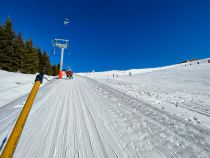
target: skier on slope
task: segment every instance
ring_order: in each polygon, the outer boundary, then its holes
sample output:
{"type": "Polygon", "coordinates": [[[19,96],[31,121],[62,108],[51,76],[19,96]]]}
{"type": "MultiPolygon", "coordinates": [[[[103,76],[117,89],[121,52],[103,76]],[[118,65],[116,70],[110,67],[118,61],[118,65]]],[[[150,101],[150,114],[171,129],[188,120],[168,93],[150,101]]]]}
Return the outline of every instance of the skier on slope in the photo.
{"type": "Polygon", "coordinates": [[[73,79],[73,74],[72,70],[66,70],[66,74],[67,78],[72,79],[73,79]]]}

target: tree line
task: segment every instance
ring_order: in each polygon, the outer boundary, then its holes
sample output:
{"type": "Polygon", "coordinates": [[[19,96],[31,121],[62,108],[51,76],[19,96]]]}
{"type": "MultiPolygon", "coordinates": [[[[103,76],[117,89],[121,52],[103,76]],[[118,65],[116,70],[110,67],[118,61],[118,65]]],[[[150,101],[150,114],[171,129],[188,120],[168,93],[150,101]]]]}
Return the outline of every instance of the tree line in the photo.
{"type": "Polygon", "coordinates": [[[40,48],[33,47],[33,43],[31,39],[24,41],[22,37],[21,33],[15,33],[13,29],[12,22],[8,16],[5,23],[6,24],[0,24],[0,69],[12,72],[16,72],[18,71],[23,73],[32,74],[36,73],[41,71],[44,66],[45,72],[45,74],[50,75],[54,75],[55,77],[58,73],[59,69],[59,64],[55,65],[51,65],[49,56],[46,51],[42,52],[40,48]]]}

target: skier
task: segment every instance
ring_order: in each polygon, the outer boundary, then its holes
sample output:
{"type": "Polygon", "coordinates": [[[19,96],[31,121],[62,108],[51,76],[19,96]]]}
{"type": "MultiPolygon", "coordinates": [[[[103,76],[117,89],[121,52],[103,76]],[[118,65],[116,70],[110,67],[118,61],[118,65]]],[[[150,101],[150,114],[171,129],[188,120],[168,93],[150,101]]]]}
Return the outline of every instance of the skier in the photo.
{"type": "Polygon", "coordinates": [[[73,72],[70,70],[66,70],[66,74],[67,78],[72,79],[73,79],[73,72]]]}

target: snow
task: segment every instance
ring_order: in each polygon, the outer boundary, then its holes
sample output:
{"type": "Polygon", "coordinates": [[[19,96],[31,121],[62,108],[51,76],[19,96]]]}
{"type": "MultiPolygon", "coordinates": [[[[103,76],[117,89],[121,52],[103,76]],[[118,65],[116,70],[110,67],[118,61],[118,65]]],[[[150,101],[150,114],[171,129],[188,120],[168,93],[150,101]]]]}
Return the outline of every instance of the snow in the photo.
{"type": "Polygon", "coordinates": [[[192,123],[201,125],[210,129],[209,119],[210,115],[210,79],[210,64],[206,61],[210,59],[206,59],[198,62],[201,64],[197,64],[197,61],[192,62],[185,64],[174,65],[172,66],[159,69],[153,72],[142,73],[143,71],[138,71],[137,75],[129,76],[107,77],[106,73],[103,74],[104,77],[93,74],[88,76],[91,77],[109,86],[141,100],[153,106],[158,108],[163,109],[173,115],[177,115],[188,121],[191,121],[192,123]]]}
{"type": "Polygon", "coordinates": [[[207,63],[208,63],[208,60],[210,60],[210,58],[205,58],[207,59],[203,59],[194,61],[190,61],[186,63],[177,64],[173,65],[166,66],[153,68],[139,69],[133,69],[121,71],[119,70],[115,70],[100,72],[90,72],[82,73],[78,73],[78,75],[92,77],[102,78],[107,77],[107,78],[112,77],[113,77],[113,73],[115,77],[126,76],[128,76],[130,72],[133,75],[139,74],[143,74],[146,73],[159,71],[172,68],[182,66],[197,65],[199,61],[200,64],[207,63]]]}
{"type": "MultiPolygon", "coordinates": [[[[208,59],[204,59],[197,63],[197,61],[180,64],[165,67],[150,69],[119,71],[84,73],[75,74],[74,79],[52,80],[46,81],[39,91],[26,123],[22,134],[13,157],[17,158],[32,157],[96,157],[94,158],[103,157],[155,157],[153,158],[162,157],[210,157],[210,128],[209,124],[210,120],[210,63],[206,63],[208,59]],[[113,78],[113,72],[117,74],[113,78]],[[129,72],[133,73],[129,77],[129,72]]],[[[17,77],[13,77],[15,73],[9,73],[5,71],[0,71],[1,77],[7,78],[1,86],[1,90],[6,89],[5,95],[13,95],[6,99],[7,104],[3,104],[4,95],[0,93],[1,100],[0,115],[0,147],[5,145],[4,140],[8,138],[18,116],[24,104],[34,79],[34,75],[26,75],[17,73],[17,77]],[[13,92],[10,87],[16,86],[16,82],[26,83],[30,81],[29,85],[21,88],[21,90],[14,88],[18,92],[13,92]]]]}
{"type": "MultiPolygon", "coordinates": [[[[23,74],[16,72],[18,73],[3,71],[5,70],[0,70],[0,107],[1,107],[28,93],[31,89],[34,83],[34,82],[36,75],[35,73],[34,75],[28,74],[23,74]]],[[[45,77],[43,83],[44,84],[45,84],[54,77],[46,76],[45,77]]]]}

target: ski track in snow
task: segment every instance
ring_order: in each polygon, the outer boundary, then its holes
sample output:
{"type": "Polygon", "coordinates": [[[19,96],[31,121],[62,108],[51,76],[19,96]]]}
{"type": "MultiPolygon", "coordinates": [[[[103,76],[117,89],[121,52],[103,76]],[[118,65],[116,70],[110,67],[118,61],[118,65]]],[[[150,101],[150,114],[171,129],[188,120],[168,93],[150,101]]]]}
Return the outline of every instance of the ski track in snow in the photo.
{"type": "Polygon", "coordinates": [[[116,118],[114,123],[111,124],[114,125],[113,130],[118,132],[116,136],[121,136],[118,140],[125,140],[122,144],[131,151],[133,151],[131,157],[197,157],[209,157],[210,147],[210,133],[208,130],[200,128],[186,121],[180,119],[165,112],[153,107],[134,98],[100,83],[97,83],[92,81],[93,85],[97,85],[96,87],[98,91],[102,93],[105,98],[109,98],[110,106],[110,112],[113,114],[108,117],[113,116],[113,121],[115,117],[116,118]]]}
{"type": "MultiPolygon", "coordinates": [[[[77,76],[72,80],[56,80],[52,81],[47,85],[42,87],[39,92],[34,103],[13,157],[16,158],[41,157],[55,158],[60,157],[77,157],[91,158],[108,157],[117,157],[121,158],[126,157],[149,157],[185,157],[210,157],[210,131],[199,126],[195,125],[176,116],[170,114],[163,110],[157,108],[100,82],[93,79],[77,76]]],[[[5,106],[0,109],[0,143],[10,133],[13,126],[27,96],[24,96],[5,106]]]]}
{"type": "Polygon", "coordinates": [[[105,73],[103,78],[98,76],[95,74],[91,74],[91,76],[87,76],[93,78],[113,88],[123,92],[132,97],[137,98],[153,106],[167,111],[173,115],[176,115],[194,124],[210,129],[209,120],[210,122],[210,108],[209,104],[210,100],[210,84],[209,80],[210,76],[210,64],[204,63],[188,66],[179,65],[173,68],[162,70],[155,72],[150,72],[146,74],[141,74],[130,76],[108,77],[107,78],[105,73]]]}
{"type": "MultiPolygon", "coordinates": [[[[42,88],[38,94],[34,104],[32,108],[13,157],[62,157],[126,157],[124,152],[114,136],[107,127],[104,122],[104,121],[96,107],[96,103],[94,99],[91,98],[98,94],[96,94],[95,90],[83,79],[75,77],[75,80],[58,80],[42,88]]],[[[0,112],[0,116],[7,119],[1,120],[0,124],[5,126],[0,126],[1,138],[1,142],[5,137],[8,132],[3,132],[4,130],[8,131],[15,122],[14,118],[17,117],[22,106],[18,106],[20,101],[19,99],[13,104],[2,107],[4,108],[0,112]]]]}
{"type": "Polygon", "coordinates": [[[179,90],[179,96],[175,95],[177,94],[171,95],[171,94],[177,90],[170,88],[171,89],[164,87],[164,90],[159,87],[154,87],[154,85],[151,85],[143,84],[141,88],[137,83],[136,84],[139,86],[135,86],[135,83],[132,83],[129,82],[125,80],[119,80],[121,81],[116,80],[106,79],[106,81],[105,82],[119,89],[126,91],[132,95],[134,96],[144,95],[151,98],[154,98],[154,100],[159,100],[161,103],[163,100],[162,96],[168,96],[164,98],[166,103],[173,104],[176,106],[182,107],[195,112],[208,116],[210,116],[210,111],[209,106],[205,105],[202,104],[203,101],[201,100],[209,100],[209,95],[204,94],[200,93],[197,93],[189,92],[192,93],[192,96],[186,96],[186,93],[183,89],[183,92],[179,90]],[[185,101],[188,99],[188,102],[185,101]],[[169,93],[170,95],[170,96],[168,95],[169,93]]]}

